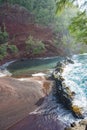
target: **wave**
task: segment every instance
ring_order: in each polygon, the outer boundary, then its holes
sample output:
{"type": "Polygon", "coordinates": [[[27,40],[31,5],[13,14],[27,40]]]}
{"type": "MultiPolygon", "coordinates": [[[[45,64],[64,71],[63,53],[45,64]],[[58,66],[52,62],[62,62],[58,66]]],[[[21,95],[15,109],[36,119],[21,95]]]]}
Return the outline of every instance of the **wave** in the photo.
{"type": "Polygon", "coordinates": [[[11,63],[12,63],[16,61],[16,60],[12,61],[11,61],[4,64],[0,66],[0,77],[9,76],[13,75],[7,70],[7,68],[11,63]]]}

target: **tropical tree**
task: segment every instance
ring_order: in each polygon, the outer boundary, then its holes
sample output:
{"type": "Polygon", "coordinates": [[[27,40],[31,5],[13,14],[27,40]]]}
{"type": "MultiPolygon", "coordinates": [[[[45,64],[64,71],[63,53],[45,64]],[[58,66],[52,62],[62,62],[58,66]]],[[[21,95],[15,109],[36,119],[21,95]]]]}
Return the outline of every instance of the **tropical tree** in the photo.
{"type": "Polygon", "coordinates": [[[54,22],[55,10],[55,5],[56,7],[55,0],[0,0],[0,4],[7,3],[14,4],[18,4],[25,7],[26,8],[31,12],[34,14],[36,22],[39,23],[46,25],[48,25],[50,22],[50,24],[54,22]]]}
{"type": "Polygon", "coordinates": [[[79,12],[76,17],[72,18],[71,25],[70,23],[69,29],[73,37],[74,36],[76,40],[76,41],[82,43],[86,43],[87,45],[87,16],[86,12],[79,12]]]}
{"type": "Polygon", "coordinates": [[[86,12],[87,2],[86,0],[82,0],[84,1],[82,2],[78,0],[56,0],[56,13],[58,13],[62,11],[63,11],[64,8],[67,7],[74,5],[80,8],[82,12],[83,11],[85,10],[86,12]]]}
{"type": "Polygon", "coordinates": [[[77,42],[78,42],[87,44],[87,10],[86,12],[87,1],[84,0],[84,1],[81,6],[80,3],[78,1],[74,0],[60,0],[56,2],[56,6],[57,6],[56,10],[56,14],[57,12],[58,14],[63,11],[63,9],[70,6],[75,5],[79,8],[79,13],[78,11],[77,16],[73,17],[71,21],[71,23],[69,27],[70,33],[71,31],[72,37],[73,35],[77,42]],[[76,2],[78,3],[75,3],[76,2]]]}

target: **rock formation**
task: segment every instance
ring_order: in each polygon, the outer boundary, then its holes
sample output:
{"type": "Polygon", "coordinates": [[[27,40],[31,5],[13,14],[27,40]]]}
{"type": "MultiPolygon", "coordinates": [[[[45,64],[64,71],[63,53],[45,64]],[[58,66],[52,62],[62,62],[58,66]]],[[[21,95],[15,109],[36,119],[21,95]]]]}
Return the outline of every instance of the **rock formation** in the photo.
{"type": "Polygon", "coordinates": [[[76,106],[73,102],[76,95],[76,92],[75,92],[71,90],[69,85],[67,84],[66,83],[64,77],[62,75],[64,68],[68,63],[74,64],[74,62],[68,58],[62,62],[58,62],[55,68],[55,69],[52,74],[52,79],[55,80],[56,90],[57,90],[56,94],[60,102],[62,102],[64,106],[72,111],[75,116],[79,118],[83,118],[82,108],[80,108],[77,104],[76,106]]]}

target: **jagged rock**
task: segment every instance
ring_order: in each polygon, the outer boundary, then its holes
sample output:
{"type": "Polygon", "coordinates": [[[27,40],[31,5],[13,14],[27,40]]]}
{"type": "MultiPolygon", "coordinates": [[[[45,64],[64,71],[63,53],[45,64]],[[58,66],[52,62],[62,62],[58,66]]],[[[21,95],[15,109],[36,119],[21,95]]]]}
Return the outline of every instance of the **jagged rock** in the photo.
{"type": "Polygon", "coordinates": [[[74,61],[68,57],[67,56],[65,62],[68,63],[66,62],[73,64],[74,64],[74,61]]]}
{"type": "Polygon", "coordinates": [[[82,119],[82,112],[81,108],[76,105],[72,105],[72,111],[75,113],[77,117],[81,117],[82,119]]]}
{"type": "Polygon", "coordinates": [[[74,121],[71,125],[71,127],[75,127],[76,125],[76,123],[74,121]]]}
{"type": "Polygon", "coordinates": [[[55,71],[62,73],[63,71],[63,67],[64,69],[65,65],[63,62],[58,62],[56,66],[55,67],[55,71]]]}
{"type": "Polygon", "coordinates": [[[72,63],[74,63],[71,59],[67,58],[68,59],[62,62],[57,63],[56,67],[55,68],[55,69],[52,74],[52,78],[55,82],[56,90],[56,94],[60,102],[62,102],[65,107],[67,107],[67,108],[72,110],[72,112],[76,117],[81,118],[83,119],[83,115],[82,110],[79,106],[73,104],[75,103],[73,102],[76,95],[76,92],[75,92],[71,90],[69,85],[67,85],[63,76],[62,75],[64,68],[67,64],[68,63],[74,64],[72,63]]]}

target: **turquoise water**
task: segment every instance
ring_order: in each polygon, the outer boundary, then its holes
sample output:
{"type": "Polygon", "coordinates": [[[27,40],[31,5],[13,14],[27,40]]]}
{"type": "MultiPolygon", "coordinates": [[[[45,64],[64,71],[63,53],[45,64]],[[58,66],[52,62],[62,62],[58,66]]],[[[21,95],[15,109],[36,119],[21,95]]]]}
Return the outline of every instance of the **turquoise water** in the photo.
{"type": "Polygon", "coordinates": [[[75,81],[81,89],[83,90],[87,98],[87,54],[83,54],[85,55],[74,56],[73,59],[75,60],[75,64],[73,68],[73,72],[71,74],[71,80],[73,80],[74,81],[75,80],[75,81]],[[79,80],[76,80],[77,78],[79,80]],[[75,78],[74,77],[75,75],[75,78]]]}
{"type": "Polygon", "coordinates": [[[45,58],[39,59],[27,59],[23,61],[20,60],[13,63],[8,66],[8,70],[15,75],[28,74],[28,75],[39,72],[45,72],[45,73],[54,68],[55,67],[57,62],[63,60],[61,59],[65,59],[62,57],[53,57],[51,58],[47,58],[43,59],[45,58]]]}
{"type": "Polygon", "coordinates": [[[87,113],[87,54],[83,54],[85,55],[76,55],[71,58],[74,60],[74,64],[71,64],[67,65],[65,69],[64,68],[64,72],[63,75],[65,79],[65,83],[70,87],[71,91],[74,91],[76,94],[75,98],[73,102],[73,104],[79,106],[81,108],[82,108],[84,114],[87,113]]]}
{"type": "Polygon", "coordinates": [[[73,56],[73,59],[75,63],[73,65],[69,65],[67,66],[65,71],[67,72],[63,72],[66,74],[64,74],[66,79],[74,82],[78,87],[82,89],[82,90],[86,96],[87,98],[87,54],[83,54],[85,55],[81,55],[73,56]]]}

